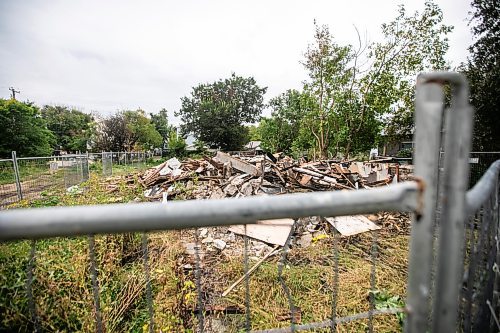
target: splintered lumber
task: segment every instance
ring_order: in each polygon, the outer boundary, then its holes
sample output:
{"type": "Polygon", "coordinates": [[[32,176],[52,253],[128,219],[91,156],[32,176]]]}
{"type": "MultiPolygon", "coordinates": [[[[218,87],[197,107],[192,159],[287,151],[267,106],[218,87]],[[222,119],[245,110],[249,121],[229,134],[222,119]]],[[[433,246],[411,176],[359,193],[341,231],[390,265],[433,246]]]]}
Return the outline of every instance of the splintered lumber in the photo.
{"type": "MultiPolygon", "coordinates": [[[[277,219],[273,220],[258,221],[256,224],[248,224],[246,228],[246,236],[268,243],[277,245],[284,246],[288,237],[290,231],[294,222],[294,219],[277,219]]],[[[245,229],[244,225],[235,225],[228,228],[231,232],[242,235],[245,235],[245,229]]]]}
{"type": "Polygon", "coordinates": [[[279,249],[279,245],[277,245],[261,259],[249,269],[247,273],[242,276],[221,294],[224,298],[226,296],[240,283],[248,276],[252,273],[269,257],[279,252],[278,247],[279,249]]]}
{"type": "Polygon", "coordinates": [[[369,231],[381,229],[379,227],[363,215],[355,215],[353,216],[344,216],[330,217],[324,218],[343,236],[350,236],[369,231]]]}
{"type": "Polygon", "coordinates": [[[335,184],[337,184],[337,180],[336,179],[322,174],[311,170],[297,167],[294,167],[292,170],[297,172],[300,173],[306,174],[320,179],[328,183],[335,184]]]}
{"type": "Polygon", "coordinates": [[[230,163],[231,167],[247,174],[249,174],[253,176],[260,176],[261,174],[261,170],[260,170],[255,166],[238,158],[234,158],[229,155],[222,152],[218,151],[215,157],[215,159],[223,163],[230,163]]]}

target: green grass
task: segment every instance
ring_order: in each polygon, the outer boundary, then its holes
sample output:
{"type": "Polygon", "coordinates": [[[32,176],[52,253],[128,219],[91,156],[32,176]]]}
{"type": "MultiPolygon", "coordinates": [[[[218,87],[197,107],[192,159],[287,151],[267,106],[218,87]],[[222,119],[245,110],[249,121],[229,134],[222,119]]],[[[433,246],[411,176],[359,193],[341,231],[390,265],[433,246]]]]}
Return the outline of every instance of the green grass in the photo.
{"type": "MultiPolygon", "coordinates": [[[[332,244],[330,240],[323,240],[305,249],[296,248],[291,250],[288,255],[289,261],[282,275],[292,295],[294,304],[301,312],[301,323],[315,322],[327,320],[331,317],[334,269],[333,265],[332,244]]],[[[261,265],[250,279],[252,329],[267,329],[277,327],[286,327],[290,325],[289,319],[280,319],[289,316],[289,307],[288,300],[278,280],[277,257],[261,265]]],[[[351,244],[342,244],[339,250],[339,278],[337,316],[346,316],[369,310],[370,276],[371,265],[369,259],[354,252],[351,244]]],[[[385,248],[377,265],[377,288],[375,301],[377,308],[400,306],[404,305],[401,296],[406,294],[406,273],[390,263],[405,261],[408,245],[408,236],[389,236],[381,240],[385,247],[390,243],[391,248],[385,248]]],[[[227,282],[221,290],[215,285],[214,293],[220,295],[224,289],[243,274],[243,257],[232,257],[221,263],[215,268],[220,275],[219,280],[227,282]]],[[[400,314],[375,317],[374,328],[376,332],[396,332],[402,330],[400,314]]],[[[229,303],[244,308],[244,285],[243,283],[225,299],[221,299],[221,303],[229,303]]],[[[358,320],[358,321],[338,326],[337,332],[364,332],[368,326],[368,320],[358,320]]],[[[360,251],[369,251],[371,236],[362,235],[356,245],[360,251]]],[[[241,329],[244,315],[240,315],[239,320],[228,319],[226,323],[234,331],[241,329]],[[234,320],[237,326],[230,326],[234,320]]]]}
{"type": "MultiPolygon", "coordinates": [[[[34,295],[42,325],[43,331],[89,332],[94,331],[93,301],[89,270],[88,243],[87,236],[74,238],[60,238],[37,241],[34,289],[34,295]]],[[[147,322],[147,310],[144,298],[144,279],[140,257],[140,233],[96,236],[96,253],[99,270],[100,291],[103,319],[108,331],[119,332],[141,331],[147,322]]],[[[26,281],[26,271],[30,246],[27,241],[0,244],[0,310],[1,315],[0,331],[11,331],[30,332],[32,328],[29,323],[29,315],[25,285],[26,281]]],[[[81,194],[69,194],[62,191],[45,192],[41,199],[20,202],[10,207],[32,207],[95,204],[101,204],[130,201],[140,195],[141,187],[128,188],[124,182],[119,183],[119,191],[110,196],[100,178],[93,175],[89,181],[80,186],[87,189],[81,194]]],[[[156,249],[155,254],[151,253],[154,289],[168,292],[168,297],[174,299],[178,288],[176,280],[172,278],[174,270],[175,259],[179,254],[181,248],[172,237],[173,233],[154,234],[155,243],[152,247],[156,249]],[[163,284],[156,285],[156,280],[162,278],[163,284]],[[162,269],[157,271],[157,265],[161,265],[162,269]]],[[[159,323],[182,323],[172,302],[170,307],[157,315],[159,323]],[[160,320],[168,315],[168,319],[160,320]]]]}
{"type": "MultiPolygon", "coordinates": [[[[43,329],[50,332],[94,332],[95,328],[87,236],[37,241],[34,294],[43,329]]],[[[148,327],[148,315],[145,297],[145,280],[141,255],[140,234],[99,235],[95,238],[102,313],[107,332],[146,332],[148,327]]],[[[165,332],[193,332],[196,325],[194,312],[197,300],[193,271],[181,268],[192,260],[185,255],[181,241],[183,232],[174,231],[149,234],[150,260],[156,329],[165,332]]],[[[295,303],[301,310],[301,323],[326,320],[331,316],[333,281],[333,243],[330,237],[318,241],[306,248],[292,248],[287,256],[288,262],[283,275],[295,303]]],[[[30,242],[0,243],[0,332],[31,332],[25,286],[30,242]]],[[[371,264],[369,255],[372,238],[370,233],[344,239],[339,244],[339,276],[337,317],[368,311],[369,305],[371,264]]],[[[402,297],[406,294],[408,235],[387,232],[382,230],[378,236],[377,281],[375,295],[377,309],[403,305],[402,297]]],[[[250,278],[252,330],[289,326],[289,307],[287,297],[278,281],[278,255],[264,262],[250,278]]],[[[16,203],[12,207],[64,206],[128,202],[141,197],[142,189],[137,183],[131,187],[126,185],[125,178],[115,174],[110,182],[118,182],[118,190],[109,195],[104,179],[93,174],[82,186],[83,193],[67,193],[61,190],[45,191],[40,199],[16,203]]],[[[219,295],[244,273],[242,256],[230,256],[223,253],[205,257],[203,288],[212,305],[235,305],[243,309],[245,302],[243,282],[224,299],[219,295]]],[[[374,318],[375,332],[390,332],[401,331],[401,316],[389,315],[374,318]]],[[[229,332],[239,332],[244,326],[244,314],[218,316],[229,332]]],[[[367,330],[368,320],[338,325],[337,332],[363,332],[367,330]]]]}

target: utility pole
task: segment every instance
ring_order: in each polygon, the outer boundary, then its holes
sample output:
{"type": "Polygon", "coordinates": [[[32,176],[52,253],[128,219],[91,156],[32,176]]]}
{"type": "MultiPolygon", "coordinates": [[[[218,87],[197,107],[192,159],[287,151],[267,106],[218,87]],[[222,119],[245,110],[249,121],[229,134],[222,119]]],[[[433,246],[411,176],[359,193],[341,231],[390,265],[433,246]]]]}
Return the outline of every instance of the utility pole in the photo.
{"type": "Polygon", "coordinates": [[[9,89],[11,92],[11,99],[14,99],[15,101],[16,97],[16,93],[20,93],[20,91],[16,90],[12,87],[9,87],[9,89]]]}

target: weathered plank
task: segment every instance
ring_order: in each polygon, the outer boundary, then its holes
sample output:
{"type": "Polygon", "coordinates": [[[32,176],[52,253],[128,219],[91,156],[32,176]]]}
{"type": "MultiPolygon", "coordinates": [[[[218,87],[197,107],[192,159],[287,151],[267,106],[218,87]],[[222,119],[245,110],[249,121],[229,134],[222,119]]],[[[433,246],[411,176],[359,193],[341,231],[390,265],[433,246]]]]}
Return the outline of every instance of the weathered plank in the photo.
{"type": "Polygon", "coordinates": [[[369,219],[362,215],[356,215],[354,216],[349,216],[327,217],[326,220],[343,236],[350,236],[369,231],[381,229],[377,225],[370,221],[369,219]]]}
{"type": "MultiPolygon", "coordinates": [[[[256,239],[263,241],[267,243],[284,246],[291,228],[293,224],[293,219],[277,219],[275,220],[258,221],[257,224],[248,224],[246,232],[247,236],[256,239]]],[[[243,225],[233,225],[228,230],[237,234],[244,235],[245,233],[245,229],[243,225]]]]}
{"type": "Polygon", "coordinates": [[[253,176],[260,176],[261,174],[261,170],[255,166],[251,164],[240,159],[234,158],[227,154],[222,152],[218,151],[215,157],[215,159],[223,163],[230,163],[231,167],[245,173],[249,174],[253,176]]]}

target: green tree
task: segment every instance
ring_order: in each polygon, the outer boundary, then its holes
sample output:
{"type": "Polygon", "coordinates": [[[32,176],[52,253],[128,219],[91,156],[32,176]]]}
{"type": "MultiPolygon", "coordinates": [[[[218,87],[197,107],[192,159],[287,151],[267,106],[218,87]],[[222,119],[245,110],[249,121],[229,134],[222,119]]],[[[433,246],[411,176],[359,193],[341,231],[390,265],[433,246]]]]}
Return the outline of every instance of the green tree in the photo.
{"type": "Polygon", "coordinates": [[[321,26],[315,23],[314,43],[308,47],[303,64],[308,73],[309,79],[304,85],[304,90],[316,98],[317,108],[306,114],[303,123],[314,137],[316,150],[320,158],[325,158],[333,151],[333,155],[337,154],[342,131],[342,123],[344,119],[341,115],[341,109],[345,103],[345,92],[348,87],[351,76],[349,64],[352,58],[351,46],[341,46],[334,42],[333,37],[325,24],[321,26]]]}
{"type": "Polygon", "coordinates": [[[317,109],[317,105],[311,95],[305,92],[300,92],[296,90],[289,90],[273,99],[268,103],[272,110],[271,117],[262,119],[259,126],[259,131],[261,136],[263,149],[272,152],[284,152],[291,155],[292,150],[306,150],[311,148],[311,133],[307,131],[301,131],[301,127],[305,124],[304,120],[305,116],[317,109]]]}
{"type": "Polygon", "coordinates": [[[251,125],[246,128],[248,128],[248,132],[249,140],[252,141],[261,141],[262,139],[261,133],[259,125],[251,125]]]}
{"type": "Polygon", "coordinates": [[[473,8],[472,19],[473,26],[472,31],[476,39],[473,45],[469,47],[470,56],[467,63],[463,69],[469,81],[471,93],[471,102],[475,109],[475,118],[473,142],[473,149],[480,150],[498,151],[500,147],[500,116],[499,112],[500,108],[500,6],[498,0],[473,0],[471,4],[473,8]]]}
{"type": "Polygon", "coordinates": [[[47,129],[46,122],[41,116],[39,108],[32,103],[28,102],[21,102],[12,99],[10,100],[0,99],[0,124],[2,124],[2,129],[0,132],[0,156],[5,157],[9,157],[12,151],[16,151],[19,156],[43,156],[50,155],[52,151],[51,147],[54,141],[54,136],[51,131],[47,129]]]}
{"type": "Polygon", "coordinates": [[[130,150],[134,149],[137,146],[142,149],[149,149],[152,147],[157,147],[161,146],[163,139],[160,133],[156,129],[154,125],[149,118],[147,118],[144,111],[139,109],[135,111],[125,111],[123,112],[129,133],[129,137],[128,146],[130,150]]]}
{"type": "Polygon", "coordinates": [[[150,113],[151,121],[154,125],[156,129],[163,139],[164,143],[168,142],[170,135],[170,134],[174,129],[173,125],[169,125],[168,118],[168,111],[164,108],[157,114],[152,114],[154,113],[150,113]]]}
{"type": "Polygon", "coordinates": [[[91,124],[93,120],[92,116],[75,109],[70,109],[64,106],[52,106],[46,105],[41,110],[42,117],[46,121],[48,129],[52,131],[55,136],[55,143],[54,148],[69,151],[85,151],[87,148],[87,143],[90,139],[91,133],[91,124]]]}
{"type": "Polygon", "coordinates": [[[97,121],[93,128],[92,146],[94,151],[128,151],[129,134],[125,118],[123,113],[116,113],[104,119],[97,121]]]}
{"type": "Polygon", "coordinates": [[[264,106],[263,101],[263,96],[267,88],[262,88],[257,85],[255,79],[251,77],[247,78],[237,76],[233,73],[230,78],[222,80],[209,84],[201,84],[193,88],[191,96],[182,98],[182,107],[176,115],[181,117],[183,124],[181,128],[184,133],[193,133],[197,139],[204,141],[212,148],[227,150],[239,150],[248,140],[248,128],[243,124],[255,122],[258,118],[264,106]]]}
{"type": "Polygon", "coordinates": [[[364,112],[372,110],[379,116],[386,115],[385,132],[390,139],[399,139],[412,133],[413,125],[414,89],[418,73],[428,71],[446,70],[450,68],[444,57],[449,47],[447,35],[454,27],[442,24],[443,14],[439,6],[431,1],[426,1],[423,12],[416,12],[412,15],[408,16],[403,5],[399,6],[399,14],[391,23],[381,25],[385,41],[370,46],[370,57],[374,60],[368,75],[362,79],[360,88],[363,93],[362,103],[361,107],[364,112]]]}
{"type": "Polygon", "coordinates": [[[382,25],[383,41],[371,44],[363,43],[358,33],[358,46],[341,46],[335,43],[328,27],[315,25],[315,42],[309,46],[303,63],[309,75],[309,80],[305,82],[304,89],[316,98],[318,105],[317,109],[305,115],[304,124],[314,136],[316,149],[321,157],[341,152],[348,157],[352,150],[364,150],[375,144],[381,129],[393,140],[411,133],[413,126],[413,107],[415,78],[420,71],[443,70],[449,68],[444,58],[448,48],[447,35],[453,28],[442,24],[443,14],[439,7],[431,1],[426,1],[424,10],[408,16],[404,7],[400,5],[398,16],[391,22],[382,25]]]}
{"type": "Polygon", "coordinates": [[[178,157],[183,157],[186,155],[186,151],[187,145],[185,140],[179,135],[178,135],[176,130],[172,130],[169,135],[168,146],[170,154],[170,155],[178,157]]]}
{"type": "Polygon", "coordinates": [[[149,118],[146,117],[144,111],[139,109],[135,111],[121,111],[97,123],[94,133],[94,149],[98,151],[130,151],[136,149],[149,149],[152,147],[159,147],[162,143],[162,138],[149,118]]]}

